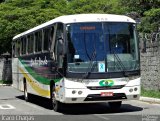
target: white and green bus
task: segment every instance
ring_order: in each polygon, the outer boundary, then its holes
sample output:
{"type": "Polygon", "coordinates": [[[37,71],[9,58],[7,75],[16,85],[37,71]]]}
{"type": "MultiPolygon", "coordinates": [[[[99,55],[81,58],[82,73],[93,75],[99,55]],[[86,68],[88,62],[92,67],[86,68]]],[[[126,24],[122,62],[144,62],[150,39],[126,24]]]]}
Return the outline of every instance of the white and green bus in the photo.
{"type": "Polygon", "coordinates": [[[13,85],[17,89],[24,91],[25,100],[28,101],[30,94],[42,96],[51,99],[53,108],[55,111],[59,111],[62,107],[62,103],[68,104],[69,103],[91,103],[108,102],[111,108],[119,108],[124,100],[135,100],[139,99],[140,93],[140,62],[138,40],[136,30],[136,22],[132,19],[126,16],[121,15],[103,14],[80,14],[78,15],[71,15],[61,16],[22,33],[13,38],[12,47],[12,63],[13,85]]]}

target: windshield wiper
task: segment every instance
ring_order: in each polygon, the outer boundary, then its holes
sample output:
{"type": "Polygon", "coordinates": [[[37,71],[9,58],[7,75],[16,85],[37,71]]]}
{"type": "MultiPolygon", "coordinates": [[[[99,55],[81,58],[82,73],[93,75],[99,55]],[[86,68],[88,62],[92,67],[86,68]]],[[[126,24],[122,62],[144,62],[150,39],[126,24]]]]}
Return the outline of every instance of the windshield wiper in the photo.
{"type": "Polygon", "coordinates": [[[87,69],[87,70],[83,76],[83,79],[88,77],[88,76],[92,71],[93,68],[95,64],[93,61],[96,57],[96,51],[95,42],[94,44],[94,49],[92,55],[90,59],[89,65],[87,69]]]}
{"type": "Polygon", "coordinates": [[[121,60],[117,54],[117,52],[116,54],[113,50],[114,57],[116,58],[118,63],[122,69],[123,73],[124,76],[127,77],[128,77],[128,75],[126,71],[126,69],[121,60]]]}

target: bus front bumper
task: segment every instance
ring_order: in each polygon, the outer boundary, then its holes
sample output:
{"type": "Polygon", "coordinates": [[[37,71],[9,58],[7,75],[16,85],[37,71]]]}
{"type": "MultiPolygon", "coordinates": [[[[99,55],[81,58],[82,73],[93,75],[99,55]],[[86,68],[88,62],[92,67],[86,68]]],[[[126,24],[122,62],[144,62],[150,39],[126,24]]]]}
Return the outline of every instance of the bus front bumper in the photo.
{"type": "Polygon", "coordinates": [[[60,102],[67,103],[88,103],[105,102],[121,101],[132,100],[138,100],[140,97],[140,87],[138,84],[137,86],[127,87],[123,87],[122,89],[110,90],[98,90],[82,89],[69,89],[65,88],[65,92],[64,96],[61,97],[64,97],[60,99],[60,102]],[[111,93],[114,95],[110,96],[102,96],[102,93],[111,93]]]}

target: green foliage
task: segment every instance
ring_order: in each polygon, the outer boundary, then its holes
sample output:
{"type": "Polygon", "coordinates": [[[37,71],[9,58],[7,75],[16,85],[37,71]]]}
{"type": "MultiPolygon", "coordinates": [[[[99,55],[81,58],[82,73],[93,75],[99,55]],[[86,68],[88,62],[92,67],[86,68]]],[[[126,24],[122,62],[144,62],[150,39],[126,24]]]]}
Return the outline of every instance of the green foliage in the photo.
{"type": "Polygon", "coordinates": [[[75,12],[76,14],[79,13],[110,13],[114,14],[118,13],[122,13],[121,9],[117,9],[121,7],[118,6],[118,0],[98,0],[100,1],[94,0],[71,0],[73,1],[69,3],[69,10],[72,10],[73,15],[75,12]]]}
{"type": "Polygon", "coordinates": [[[119,4],[121,5],[119,6],[123,6],[123,8],[126,12],[127,13],[134,12],[138,13],[141,17],[141,23],[138,27],[139,31],[142,32],[146,32],[148,33],[153,32],[157,32],[159,27],[160,27],[160,0],[120,0],[119,4]]]}
{"type": "Polygon", "coordinates": [[[160,98],[160,91],[151,90],[147,90],[142,87],[141,90],[141,95],[147,97],[160,98]]]}
{"type": "MultiPolygon", "coordinates": [[[[5,2],[0,4],[0,46],[0,55],[5,52],[8,51],[11,53],[11,42],[13,37],[18,34],[31,28],[43,23],[63,14],[59,11],[64,9],[61,8],[57,6],[60,6],[60,4],[65,5],[64,0],[61,0],[61,2],[53,4],[54,1],[58,1],[56,0],[52,1],[51,4],[45,0],[40,0],[36,1],[32,0],[9,0],[5,2]],[[56,7],[60,9],[55,9],[56,7]]],[[[62,12],[64,12],[65,11],[61,11],[62,12]]]]}
{"type": "Polygon", "coordinates": [[[120,6],[123,6],[127,13],[128,12],[132,12],[133,11],[139,13],[142,17],[144,12],[149,10],[153,8],[159,8],[160,6],[160,1],[158,0],[120,0],[120,6]]]}
{"type": "Polygon", "coordinates": [[[142,22],[139,28],[140,31],[149,33],[152,32],[157,32],[160,26],[160,8],[156,9],[157,8],[152,8],[154,9],[150,9],[149,11],[144,12],[144,17],[142,18],[142,22]]]}
{"type": "Polygon", "coordinates": [[[0,80],[0,84],[10,84],[8,85],[12,84],[12,81],[11,80],[5,81],[7,80],[0,80]]]}

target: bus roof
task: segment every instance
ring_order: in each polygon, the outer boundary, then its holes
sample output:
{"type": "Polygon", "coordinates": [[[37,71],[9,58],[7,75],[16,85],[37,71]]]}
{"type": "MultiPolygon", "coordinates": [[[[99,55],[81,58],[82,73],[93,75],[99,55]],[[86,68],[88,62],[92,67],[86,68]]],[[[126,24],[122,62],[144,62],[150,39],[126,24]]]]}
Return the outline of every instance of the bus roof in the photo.
{"type": "Polygon", "coordinates": [[[128,17],[123,15],[107,14],[77,14],[75,15],[66,15],[58,17],[47,22],[35,27],[24,32],[15,36],[13,39],[14,40],[20,37],[35,31],[48,26],[53,24],[59,22],[66,24],[71,23],[89,22],[124,22],[137,23],[134,20],[128,17]]]}

